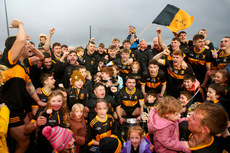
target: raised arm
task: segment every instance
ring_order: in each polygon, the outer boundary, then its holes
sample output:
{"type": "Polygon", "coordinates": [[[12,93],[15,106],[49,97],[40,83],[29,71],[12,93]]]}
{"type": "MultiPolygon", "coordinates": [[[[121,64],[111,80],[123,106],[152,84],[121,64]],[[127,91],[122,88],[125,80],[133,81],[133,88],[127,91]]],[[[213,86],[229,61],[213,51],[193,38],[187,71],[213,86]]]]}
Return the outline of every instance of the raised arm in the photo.
{"type": "Polygon", "coordinates": [[[156,31],[158,35],[159,46],[160,45],[163,50],[167,49],[167,47],[163,42],[162,36],[161,33],[162,30],[159,26],[159,29],[158,27],[156,31]]]}
{"type": "Polygon", "coordinates": [[[31,62],[34,66],[35,63],[36,65],[39,60],[43,60],[44,58],[44,56],[42,52],[40,51],[35,47],[28,42],[26,43],[29,43],[30,50],[34,53],[35,56],[31,57],[31,62]]]}
{"type": "Polygon", "coordinates": [[[16,63],[19,59],[24,49],[24,47],[26,43],[26,34],[24,29],[24,25],[22,21],[18,20],[13,20],[11,24],[12,25],[8,27],[11,28],[18,28],[18,32],[16,38],[16,39],[13,45],[9,51],[11,60],[14,63],[16,63]]]}
{"type": "Polygon", "coordinates": [[[165,55],[169,55],[170,53],[171,52],[167,49],[165,49],[165,50],[159,53],[152,58],[152,59],[156,60],[161,64],[165,64],[163,62],[164,60],[159,58],[161,58],[161,57],[165,55]]]}
{"type": "Polygon", "coordinates": [[[55,28],[50,28],[49,30],[49,34],[44,45],[44,46],[45,51],[49,51],[47,52],[51,53],[50,50],[51,39],[53,34],[54,34],[55,30],[55,28]]]}

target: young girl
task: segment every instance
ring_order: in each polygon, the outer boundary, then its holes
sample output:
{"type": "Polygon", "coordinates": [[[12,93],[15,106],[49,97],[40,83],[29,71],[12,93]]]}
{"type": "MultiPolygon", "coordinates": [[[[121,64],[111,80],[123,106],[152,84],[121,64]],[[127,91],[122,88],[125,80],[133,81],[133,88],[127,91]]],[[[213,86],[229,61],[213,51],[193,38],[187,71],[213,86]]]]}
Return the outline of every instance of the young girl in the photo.
{"type": "Polygon", "coordinates": [[[53,148],[52,147],[44,135],[42,135],[42,131],[45,126],[49,126],[53,127],[57,126],[64,127],[64,128],[69,126],[69,118],[67,106],[66,101],[64,101],[64,99],[63,95],[60,91],[56,90],[52,92],[48,99],[47,105],[43,108],[39,110],[38,111],[35,117],[36,122],[35,122],[39,129],[38,133],[38,137],[37,146],[38,152],[44,152],[42,153],[48,152],[52,152],[53,148]]]}
{"type": "Polygon", "coordinates": [[[216,84],[218,84],[222,86],[227,86],[228,77],[228,73],[227,70],[223,69],[221,69],[216,72],[214,77],[213,80],[215,83],[216,84]]]}
{"type": "Polygon", "coordinates": [[[87,134],[86,131],[86,123],[84,117],[84,106],[81,104],[78,103],[73,105],[72,110],[70,114],[70,123],[71,131],[73,131],[73,137],[75,140],[76,149],[76,153],[79,153],[80,149],[80,146],[83,146],[85,143],[85,138],[87,134]]]}
{"type": "Polygon", "coordinates": [[[74,141],[72,130],[71,132],[69,129],[56,126],[52,128],[51,126],[46,126],[42,131],[42,133],[47,139],[53,148],[54,149],[52,153],[76,153],[76,150],[74,144],[75,139],[74,141]]]}
{"type": "Polygon", "coordinates": [[[150,147],[151,143],[150,142],[147,138],[143,137],[143,129],[139,126],[132,126],[134,127],[130,127],[128,131],[128,138],[127,142],[124,144],[124,148],[121,151],[121,153],[151,153],[150,147]]]}
{"type": "Polygon", "coordinates": [[[141,88],[141,83],[140,85],[141,75],[142,75],[141,72],[140,66],[139,62],[135,61],[133,63],[132,61],[131,68],[132,69],[131,73],[136,80],[136,88],[137,86],[140,90],[141,88]]]}
{"type": "Polygon", "coordinates": [[[170,96],[167,96],[163,98],[163,101],[158,104],[157,107],[152,109],[150,113],[150,115],[148,119],[148,127],[149,131],[152,131],[154,135],[153,142],[154,140],[154,146],[157,153],[163,153],[167,152],[168,153],[176,153],[177,151],[190,152],[191,152],[189,149],[188,142],[184,141],[179,141],[179,121],[182,121],[186,118],[180,119],[180,114],[182,111],[182,106],[180,102],[176,99],[175,98],[170,96]]]}

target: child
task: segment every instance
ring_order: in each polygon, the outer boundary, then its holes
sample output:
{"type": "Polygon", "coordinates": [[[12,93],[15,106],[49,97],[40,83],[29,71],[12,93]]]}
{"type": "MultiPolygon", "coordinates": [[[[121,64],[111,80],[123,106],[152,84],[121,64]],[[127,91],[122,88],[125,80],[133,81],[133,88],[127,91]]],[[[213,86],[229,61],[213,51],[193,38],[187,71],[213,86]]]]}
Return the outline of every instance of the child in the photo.
{"type": "Polygon", "coordinates": [[[84,105],[85,105],[86,102],[88,98],[88,94],[87,90],[83,88],[84,82],[85,84],[85,79],[81,73],[76,70],[74,70],[70,78],[72,86],[71,88],[67,89],[68,97],[67,106],[68,104],[68,109],[71,110],[73,105],[76,103],[80,103],[84,105]]]}
{"type": "Polygon", "coordinates": [[[7,153],[9,152],[8,149],[6,142],[6,137],[8,129],[9,119],[10,112],[8,108],[5,104],[6,103],[2,103],[1,105],[0,103],[0,152],[3,153],[7,153]]]}
{"type": "Polygon", "coordinates": [[[135,153],[133,152],[142,153],[151,153],[150,147],[151,143],[150,142],[147,138],[143,137],[143,129],[139,126],[132,126],[134,127],[130,127],[128,131],[128,139],[126,143],[125,142],[124,147],[121,151],[121,153],[135,153]]]}
{"type": "Polygon", "coordinates": [[[131,68],[132,69],[131,73],[136,80],[136,87],[140,89],[141,89],[141,85],[140,82],[142,74],[141,72],[140,65],[138,61],[134,61],[133,63],[132,61],[131,68]]]}
{"type": "Polygon", "coordinates": [[[216,84],[211,84],[208,88],[207,93],[207,97],[205,102],[212,103],[213,103],[222,107],[223,108],[222,102],[220,101],[220,97],[224,94],[225,90],[223,86],[216,84]]]}
{"type": "Polygon", "coordinates": [[[85,79],[85,84],[84,82],[83,88],[87,90],[88,93],[92,92],[92,84],[91,80],[90,80],[86,78],[87,76],[86,67],[82,65],[78,65],[76,68],[76,70],[82,74],[85,79]]]}
{"type": "Polygon", "coordinates": [[[35,117],[35,120],[30,121],[33,122],[37,125],[39,129],[38,133],[38,137],[37,146],[38,152],[51,152],[52,150],[51,144],[47,143],[47,139],[42,135],[42,131],[45,126],[50,126],[52,127],[57,126],[64,127],[64,128],[69,126],[69,118],[67,105],[65,101],[64,100],[63,94],[59,91],[58,90],[54,90],[49,97],[47,104],[44,108],[39,109],[35,117]]]}
{"type": "Polygon", "coordinates": [[[89,148],[89,152],[95,152],[99,144],[101,139],[105,137],[117,137],[117,131],[113,117],[111,115],[107,114],[108,110],[108,105],[105,99],[98,99],[96,103],[96,105],[95,110],[97,114],[95,118],[91,121],[89,125],[88,144],[89,148]]]}
{"type": "Polygon", "coordinates": [[[50,143],[53,148],[54,149],[52,153],[75,153],[76,151],[74,145],[74,139],[72,135],[73,135],[72,133],[69,129],[56,126],[52,128],[51,126],[46,126],[42,131],[42,133],[47,139],[50,143]]]}
{"type": "Polygon", "coordinates": [[[38,46],[39,47],[43,47],[46,41],[47,37],[45,34],[40,34],[39,38],[40,42],[38,46]]]}
{"type": "Polygon", "coordinates": [[[189,91],[193,96],[192,101],[195,102],[202,102],[204,101],[206,96],[205,91],[206,90],[202,87],[201,87],[199,82],[196,78],[194,74],[190,73],[186,74],[185,74],[183,82],[182,89],[183,91],[183,89],[189,91]]]}
{"type": "Polygon", "coordinates": [[[181,115],[182,117],[186,117],[187,115],[187,111],[188,107],[190,107],[192,103],[190,101],[192,97],[192,94],[188,91],[181,91],[180,94],[179,101],[180,101],[182,106],[183,106],[182,114],[181,115]]]}
{"type": "Polygon", "coordinates": [[[214,77],[213,80],[215,83],[216,84],[218,84],[222,86],[227,86],[228,77],[228,73],[227,70],[223,69],[221,69],[216,72],[214,77]]]}
{"type": "Polygon", "coordinates": [[[80,65],[84,65],[85,62],[83,57],[84,55],[84,48],[82,46],[78,46],[76,49],[78,59],[76,60],[78,61],[80,65]]]}
{"type": "Polygon", "coordinates": [[[120,91],[123,87],[123,81],[122,77],[121,77],[117,74],[119,74],[119,67],[116,65],[112,65],[113,71],[113,75],[112,80],[116,80],[116,84],[118,84],[118,91],[120,91]]]}
{"type": "Polygon", "coordinates": [[[154,135],[153,142],[154,140],[154,146],[157,153],[166,153],[164,152],[176,153],[177,151],[190,152],[188,144],[188,142],[184,141],[179,141],[179,122],[181,122],[185,120],[185,118],[181,119],[180,118],[180,114],[182,111],[182,106],[180,102],[176,99],[175,98],[170,96],[163,97],[163,101],[158,104],[157,107],[152,109],[150,113],[150,115],[148,119],[148,127],[149,131],[152,131],[154,135]]]}
{"type": "Polygon", "coordinates": [[[86,123],[84,117],[84,106],[81,104],[78,103],[73,105],[72,110],[70,114],[70,123],[71,131],[73,131],[73,138],[75,139],[76,151],[78,153],[79,153],[80,149],[80,146],[83,146],[85,143],[85,138],[87,134],[86,131],[86,123]]]}

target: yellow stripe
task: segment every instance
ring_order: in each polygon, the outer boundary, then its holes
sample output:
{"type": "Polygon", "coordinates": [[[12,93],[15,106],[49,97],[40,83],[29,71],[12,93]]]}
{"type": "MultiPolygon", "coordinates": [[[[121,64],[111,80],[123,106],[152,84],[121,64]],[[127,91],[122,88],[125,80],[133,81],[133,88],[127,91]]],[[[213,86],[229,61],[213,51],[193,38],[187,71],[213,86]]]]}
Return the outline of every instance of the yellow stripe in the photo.
{"type": "Polygon", "coordinates": [[[213,141],[214,143],[214,137],[212,135],[211,140],[208,144],[207,144],[194,147],[188,148],[191,150],[198,150],[209,146],[212,145],[213,141]]]}
{"type": "Polygon", "coordinates": [[[95,140],[93,138],[88,144],[88,146],[91,146],[95,140]]]}
{"type": "Polygon", "coordinates": [[[175,74],[174,72],[167,68],[168,74],[173,77],[177,79],[184,79],[184,76],[182,75],[175,74]]]}
{"type": "Polygon", "coordinates": [[[104,133],[99,135],[100,134],[97,134],[96,139],[96,141],[100,142],[101,139],[106,137],[110,137],[111,135],[111,130],[108,131],[104,133]]]}
{"type": "Polygon", "coordinates": [[[147,82],[147,87],[152,88],[157,88],[160,84],[160,82],[156,83],[147,82]]]}
{"type": "Polygon", "coordinates": [[[134,101],[128,100],[122,100],[122,102],[125,106],[130,107],[135,106],[138,102],[138,100],[134,101]]]}
{"type": "Polygon", "coordinates": [[[203,61],[196,59],[195,59],[188,57],[188,60],[193,64],[195,64],[198,65],[196,64],[205,65],[206,61],[205,60],[203,61]]]}

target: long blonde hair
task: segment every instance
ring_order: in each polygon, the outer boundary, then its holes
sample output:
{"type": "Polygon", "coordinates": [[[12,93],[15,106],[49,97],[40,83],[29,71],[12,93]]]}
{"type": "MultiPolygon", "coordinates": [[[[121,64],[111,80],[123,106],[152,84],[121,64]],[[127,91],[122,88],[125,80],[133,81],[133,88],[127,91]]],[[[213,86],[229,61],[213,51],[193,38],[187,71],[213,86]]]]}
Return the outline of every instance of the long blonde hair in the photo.
{"type": "Polygon", "coordinates": [[[51,104],[50,101],[51,103],[51,98],[55,97],[60,95],[62,97],[62,101],[63,101],[62,105],[60,109],[62,111],[63,115],[63,123],[65,123],[68,128],[70,124],[69,123],[69,119],[70,121],[69,117],[67,103],[64,99],[64,97],[61,91],[59,90],[54,90],[50,95],[48,99],[47,104],[45,107],[44,111],[41,112],[40,115],[45,112],[49,109],[51,108],[51,104]]]}

